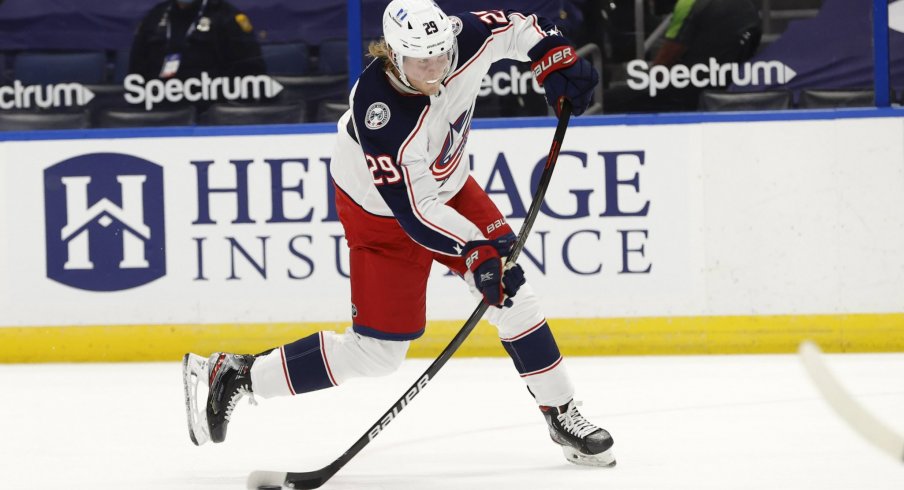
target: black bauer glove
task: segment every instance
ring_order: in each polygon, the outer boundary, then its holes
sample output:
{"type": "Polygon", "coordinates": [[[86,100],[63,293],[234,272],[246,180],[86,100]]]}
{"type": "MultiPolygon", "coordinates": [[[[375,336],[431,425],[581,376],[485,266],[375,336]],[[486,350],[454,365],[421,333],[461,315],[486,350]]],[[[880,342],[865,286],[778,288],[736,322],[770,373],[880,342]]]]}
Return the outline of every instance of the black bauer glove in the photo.
{"type": "Polygon", "coordinates": [[[513,303],[510,298],[515,296],[518,290],[525,282],[523,270],[519,265],[515,264],[503,270],[502,257],[508,255],[514,243],[514,238],[505,237],[495,240],[476,240],[468,242],[462,252],[467,267],[473,274],[476,287],[480,290],[483,297],[483,301],[489,305],[499,307],[510,307],[513,303]]]}
{"type": "Polygon", "coordinates": [[[559,36],[548,36],[542,40],[529,51],[529,56],[532,61],[531,67],[537,81],[544,89],[547,102],[559,116],[563,100],[567,99],[571,102],[573,114],[578,115],[582,114],[590,104],[594,88],[599,82],[599,75],[594,67],[590,63],[576,55],[576,49],[567,43],[565,39],[559,36]]]}

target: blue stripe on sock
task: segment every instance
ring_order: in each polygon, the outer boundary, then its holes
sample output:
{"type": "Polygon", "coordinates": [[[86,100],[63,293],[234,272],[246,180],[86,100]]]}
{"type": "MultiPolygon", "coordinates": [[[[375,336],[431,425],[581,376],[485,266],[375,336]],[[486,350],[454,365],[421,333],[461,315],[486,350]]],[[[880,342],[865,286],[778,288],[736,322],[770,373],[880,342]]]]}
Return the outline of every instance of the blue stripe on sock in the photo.
{"type": "Polygon", "coordinates": [[[319,332],[284,346],[287,371],[294,391],[298,394],[328,388],[333,386],[325,367],[321,350],[319,332]]]}
{"type": "Polygon", "coordinates": [[[510,342],[502,341],[503,346],[512,359],[519,373],[524,374],[544,369],[556,362],[561,356],[558,347],[548,324],[544,325],[526,336],[510,342]]]}

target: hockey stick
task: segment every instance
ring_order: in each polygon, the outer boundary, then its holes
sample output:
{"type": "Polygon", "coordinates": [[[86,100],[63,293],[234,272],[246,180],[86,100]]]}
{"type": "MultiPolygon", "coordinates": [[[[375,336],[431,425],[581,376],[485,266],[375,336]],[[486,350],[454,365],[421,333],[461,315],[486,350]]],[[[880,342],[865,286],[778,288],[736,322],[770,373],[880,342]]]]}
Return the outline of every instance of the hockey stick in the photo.
{"type": "MultiPolygon", "coordinates": [[[[481,302],[467,320],[463,326],[437,358],[408,390],[351,447],[330,464],[318,470],[309,472],[281,472],[253,471],[247,481],[247,488],[253,490],[260,488],[283,486],[298,489],[312,489],[320,487],[375,438],[426,386],[459,348],[475,327],[488,308],[487,303],[481,302]]],[[[550,150],[534,197],[515,244],[506,261],[506,265],[515,263],[523,248],[526,240],[537,217],[555,166],[571,114],[571,104],[566,100],[562,107],[550,150]]]]}
{"type": "Polygon", "coordinates": [[[819,348],[814,342],[806,341],[799,346],[799,355],[812,380],[826,401],[842,419],[865,439],[873,445],[899,461],[904,462],[904,436],[895,432],[854,399],[827,367],[824,361],[819,348]]]}

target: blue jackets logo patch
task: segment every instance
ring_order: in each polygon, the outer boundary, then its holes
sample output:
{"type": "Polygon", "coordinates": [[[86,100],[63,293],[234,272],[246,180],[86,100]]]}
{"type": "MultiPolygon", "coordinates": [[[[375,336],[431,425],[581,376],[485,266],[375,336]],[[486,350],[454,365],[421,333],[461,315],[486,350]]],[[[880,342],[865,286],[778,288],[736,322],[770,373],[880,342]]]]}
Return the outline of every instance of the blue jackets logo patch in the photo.
{"type": "Polygon", "coordinates": [[[387,125],[391,115],[389,107],[385,103],[377,102],[370,105],[367,110],[365,117],[365,124],[368,129],[375,130],[387,125]]]}

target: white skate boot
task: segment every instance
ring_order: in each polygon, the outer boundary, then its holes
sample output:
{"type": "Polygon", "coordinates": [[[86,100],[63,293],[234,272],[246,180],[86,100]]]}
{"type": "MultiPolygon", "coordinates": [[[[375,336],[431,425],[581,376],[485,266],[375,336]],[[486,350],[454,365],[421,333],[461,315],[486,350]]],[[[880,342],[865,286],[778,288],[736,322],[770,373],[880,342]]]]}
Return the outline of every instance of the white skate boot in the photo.
{"type": "Polygon", "coordinates": [[[253,355],[240,355],[225,353],[214,353],[208,359],[188,352],[183,359],[183,377],[189,435],[193,443],[199,446],[209,441],[219,443],[225,439],[227,427],[235,406],[243,396],[248,395],[252,404],[256,404],[251,389],[250,369],[255,359],[253,355]],[[200,407],[198,403],[198,387],[202,379],[206,379],[207,393],[205,406],[200,407]]]}

